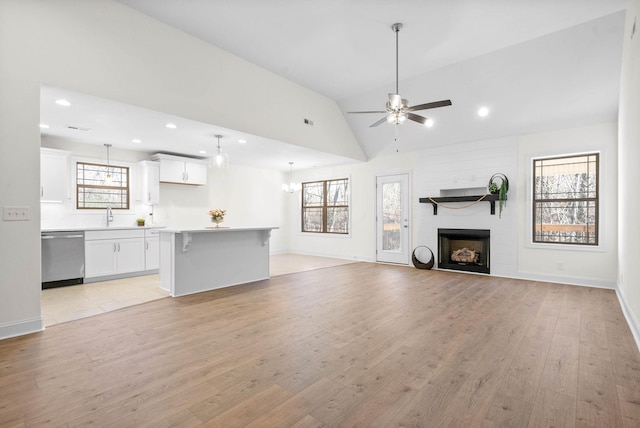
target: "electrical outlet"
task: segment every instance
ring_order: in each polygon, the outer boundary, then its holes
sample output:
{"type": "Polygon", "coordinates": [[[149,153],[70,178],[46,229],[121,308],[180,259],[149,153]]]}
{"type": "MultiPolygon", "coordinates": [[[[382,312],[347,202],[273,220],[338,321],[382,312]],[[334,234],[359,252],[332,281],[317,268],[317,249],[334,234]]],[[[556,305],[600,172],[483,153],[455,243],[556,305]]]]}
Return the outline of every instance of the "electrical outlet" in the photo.
{"type": "Polygon", "coordinates": [[[560,261],[556,263],[556,269],[559,271],[563,271],[564,269],[564,262],[560,261]]]}
{"type": "Polygon", "coordinates": [[[8,207],[4,206],[3,209],[3,221],[27,221],[31,220],[30,215],[30,208],[25,206],[13,207],[8,207]]]}

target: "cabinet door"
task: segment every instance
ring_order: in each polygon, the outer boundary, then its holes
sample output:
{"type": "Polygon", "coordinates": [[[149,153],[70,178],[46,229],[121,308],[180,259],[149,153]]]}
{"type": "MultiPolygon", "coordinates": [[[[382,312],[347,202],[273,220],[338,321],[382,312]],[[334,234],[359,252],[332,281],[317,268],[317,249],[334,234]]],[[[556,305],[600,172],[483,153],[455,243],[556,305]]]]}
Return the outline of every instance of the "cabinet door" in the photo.
{"type": "Polygon", "coordinates": [[[145,238],[145,252],[146,250],[145,259],[145,270],[152,270],[159,269],[159,236],[156,236],[145,238]]]}
{"type": "Polygon", "coordinates": [[[117,241],[117,273],[124,273],[141,271],[145,270],[145,248],[144,238],[130,238],[128,239],[121,239],[117,241]]]}
{"type": "Polygon", "coordinates": [[[185,164],[183,161],[172,160],[168,159],[162,159],[160,162],[160,182],[180,183],[184,183],[186,179],[185,164]]]}
{"type": "Polygon", "coordinates": [[[159,163],[155,162],[143,161],[145,162],[141,162],[142,188],[142,194],[140,200],[144,202],[147,205],[152,205],[160,203],[160,189],[159,185],[160,177],[160,168],[159,163]]]}
{"type": "Polygon", "coordinates": [[[186,162],[185,166],[187,181],[185,181],[189,184],[200,185],[207,185],[207,165],[200,163],[194,163],[186,162]]]}
{"type": "Polygon", "coordinates": [[[85,277],[87,278],[103,276],[116,274],[116,262],[117,240],[92,240],[86,241],[85,239],[85,277]]]}
{"type": "Polygon", "coordinates": [[[67,156],[47,153],[41,153],[41,192],[40,194],[42,202],[63,202],[66,197],[65,187],[67,160],[67,156]]]}

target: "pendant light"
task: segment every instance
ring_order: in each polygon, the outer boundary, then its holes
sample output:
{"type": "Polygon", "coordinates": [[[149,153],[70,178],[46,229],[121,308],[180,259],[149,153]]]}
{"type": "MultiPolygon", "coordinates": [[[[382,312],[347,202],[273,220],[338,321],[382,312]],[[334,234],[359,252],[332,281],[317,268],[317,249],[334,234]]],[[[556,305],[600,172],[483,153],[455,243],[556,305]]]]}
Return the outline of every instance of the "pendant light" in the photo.
{"type": "Polygon", "coordinates": [[[112,144],[103,144],[106,148],[107,152],[107,169],[104,182],[107,185],[111,185],[113,180],[112,173],[110,166],[110,149],[112,146],[112,144]]]}
{"type": "Polygon", "coordinates": [[[220,140],[223,136],[218,134],[214,136],[217,138],[217,151],[215,156],[210,156],[210,166],[214,166],[218,168],[228,168],[229,164],[229,157],[227,153],[222,152],[220,144],[220,140]]]}
{"type": "Polygon", "coordinates": [[[282,186],[282,190],[286,192],[293,193],[299,190],[300,190],[301,186],[300,183],[298,183],[294,182],[293,177],[293,166],[294,162],[289,162],[290,167],[289,182],[288,184],[283,184],[282,186]]]}

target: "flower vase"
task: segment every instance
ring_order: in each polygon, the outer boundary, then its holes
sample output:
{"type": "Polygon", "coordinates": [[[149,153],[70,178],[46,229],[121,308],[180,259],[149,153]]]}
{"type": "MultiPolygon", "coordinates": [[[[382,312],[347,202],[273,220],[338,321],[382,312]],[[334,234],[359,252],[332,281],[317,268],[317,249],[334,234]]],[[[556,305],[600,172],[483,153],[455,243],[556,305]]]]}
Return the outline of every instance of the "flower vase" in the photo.
{"type": "Polygon", "coordinates": [[[212,222],[215,223],[215,227],[218,228],[219,228],[221,223],[223,222],[223,218],[213,218],[212,216],[212,222]]]}

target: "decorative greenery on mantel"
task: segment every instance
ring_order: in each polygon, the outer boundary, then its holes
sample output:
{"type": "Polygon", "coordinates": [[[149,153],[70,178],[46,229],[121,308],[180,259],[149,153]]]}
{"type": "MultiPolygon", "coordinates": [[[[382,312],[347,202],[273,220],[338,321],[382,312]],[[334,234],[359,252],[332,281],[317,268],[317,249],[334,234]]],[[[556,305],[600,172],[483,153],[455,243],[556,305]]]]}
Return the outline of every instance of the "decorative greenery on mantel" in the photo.
{"type": "Polygon", "coordinates": [[[489,193],[498,195],[499,205],[499,215],[500,219],[504,206],[506,207],[507,195],[509,188],[509,183],[508,179],[505,174],[500,173],[496,173],[491,177],[489,181],[488,186],[489,193]]]}
{"type": "Polygon", "coordinates": [[[495,215],[495,202],[499,201],[499,212],[500,218],[503,209],[506,203],[509,186],[508,178],[504,174],[498,173],[492,176],[487,187],[490,194],[469,196],[453,196],[429,197],[419,198],[419,203],[429,203],[433,205],[433,214],[437,215],[438,206],[450,209],[464,209],[484,201],[490,203],[491,211],[491,215],[495,215]],[[470,204],[455,207],[446,206],[442,204],[448,202],[470,202],[470,204]]]}

